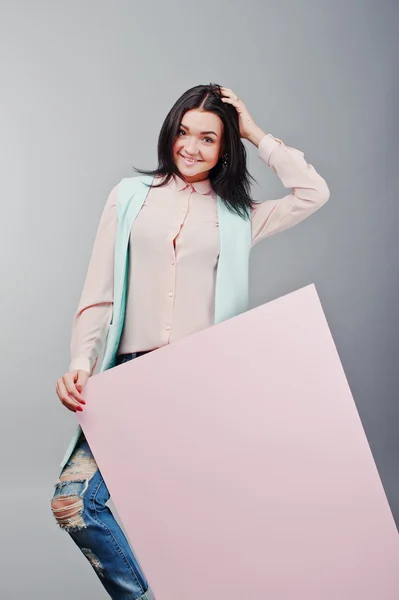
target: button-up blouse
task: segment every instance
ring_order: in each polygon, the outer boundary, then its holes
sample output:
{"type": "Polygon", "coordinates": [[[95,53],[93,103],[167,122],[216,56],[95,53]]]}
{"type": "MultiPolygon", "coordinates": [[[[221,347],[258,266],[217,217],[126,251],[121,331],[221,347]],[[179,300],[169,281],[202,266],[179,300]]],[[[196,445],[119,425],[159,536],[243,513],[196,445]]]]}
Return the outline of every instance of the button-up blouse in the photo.
{"type": "MultiPolygon", "coordinates": [[[[218,218],[216,195],[208,179],[191,185],[175,175],[167,186],[151,189],[132,227],[129,247],[130,270],[124,326],[118,354],[156,349],[213,325],[216,275],[219,252],[218,218]]],[[[109,194],[100,221],[80,301],[73,320],[70,370],[80,369],[93,373],[98,359],[103,352],[109,324],[112,316],[113,292],[114,246],[117,226],[116,203],[118,185],[109,194]]],[[[256,203],[251,210],[252,232],[252,247],[264,238],[292,227],[313,213],[329,199],[329,190],[325,181],[305,159],[303,152],[287,146],[279,139],[267,133],[258,145],[259,156],[278,176],[286,188],[292,189],[284,198],[256,203]]]]}

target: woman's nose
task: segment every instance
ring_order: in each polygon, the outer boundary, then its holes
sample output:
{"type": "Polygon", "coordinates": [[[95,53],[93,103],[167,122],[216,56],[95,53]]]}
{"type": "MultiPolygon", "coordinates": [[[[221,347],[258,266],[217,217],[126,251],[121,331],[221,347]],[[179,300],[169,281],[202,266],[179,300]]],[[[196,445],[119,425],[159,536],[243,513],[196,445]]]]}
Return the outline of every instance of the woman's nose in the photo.
{"type": "Polygon", "coordinates": [[[198,151],[197,144],[196,140],[193,138],[189,138],[191,139],[186,140],[185,149],[186,150],[188,154],[195,155],[196,155],[198,151]]]}

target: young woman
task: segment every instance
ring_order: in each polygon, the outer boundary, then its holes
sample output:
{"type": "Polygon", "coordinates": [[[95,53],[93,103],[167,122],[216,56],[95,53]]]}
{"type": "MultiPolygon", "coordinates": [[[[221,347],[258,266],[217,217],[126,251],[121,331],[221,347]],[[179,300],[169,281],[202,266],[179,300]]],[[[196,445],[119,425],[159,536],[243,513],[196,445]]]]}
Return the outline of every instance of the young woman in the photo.
{"type": "MultiPolygon", "coordinates": [[[[245,310],[249,249],[262,239],[293,226],[312,214],[329,199],[329,190],[325,181],[305,159],[304,154],[262,130],[254,121],[243,102],[232,90],[212,84],[194,87],[182,95],[166,117],[158,141],[158,168],[153,171],[136,171],[145,175],[123,180],[109,194],[99,226],[81,299],[74,319],[71,346],[71,361],[68,372],[57,381],[56,391],[63,405],[71,411],[82,411],[85,403],[82,390],[89,376],[93,374],[99,356],[106,350],[101,370],[105,370],[194,333],[245,310]],[[241,139],[250,140],[258,149],[260,158],[275,171],[290,193],[281,199],[255,203],[250,196],[250,176],[247,170],[245,148],[241,139]],[[122,240],[124,230],[129,239],[124,253],[122,240]],[[121,296],[119,280],[127,280],[121,296]]],[[[82,431],[78,431],[64,459],[52,501],[52,510],[59,525],[66,530],[92,565],[104,587],[114,600],[151,599],[153,594],[129,544],[106,504],[109,493],[82,431]]]]}

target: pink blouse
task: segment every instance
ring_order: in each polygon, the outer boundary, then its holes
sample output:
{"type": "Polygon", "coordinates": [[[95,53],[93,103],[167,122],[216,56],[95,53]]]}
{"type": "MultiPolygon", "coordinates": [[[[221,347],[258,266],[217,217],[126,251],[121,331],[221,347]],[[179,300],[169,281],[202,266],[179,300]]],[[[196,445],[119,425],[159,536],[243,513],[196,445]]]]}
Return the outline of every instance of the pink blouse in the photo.
{"type": "MultiPolygon", "coordinates": [[[[167,186],[157,189],[151,188],[144,204],[132,227],[130,243],[130,277],[128,286],[125,322],[119,350],[120,354],[158,348],[213,325],[215,282],[219,251],[219,241],[216,196],[208,180],[189,185],[179,177],[174,177],[167,186]]],[[[99,225],[81,298],[73,321],[70,370],[81,369],[92,373],[104,348],[107,333],[112,314],[113,294],[113,254],[117,224],[116,209],[117,185],[108,197],[99,225]]],[[[264,238],[289,228],[306,218],[324,204],[329,199],[329,190],[325,181],[305,159],[303,153],[285,144],[280,140],[267,133],[258,146],[259,155],[277,174],[286,188],[292,188],[289,194],[278,200],[268,200],[257,204],[252,210],[252,246],[264,238]]]]}

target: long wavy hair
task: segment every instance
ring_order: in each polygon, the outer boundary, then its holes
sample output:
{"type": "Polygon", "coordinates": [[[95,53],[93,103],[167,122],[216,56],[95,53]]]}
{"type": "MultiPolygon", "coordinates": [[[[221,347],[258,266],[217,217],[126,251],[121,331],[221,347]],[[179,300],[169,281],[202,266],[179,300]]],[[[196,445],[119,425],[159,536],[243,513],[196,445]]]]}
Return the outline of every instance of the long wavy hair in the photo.
{"type": "Polygon", "coordinates": [[[174,174],[181,176],[173,157],[173,145],[179,131],[184,114],[188,111],[194,109],[215,113],[222,120],[224,127],[222,145],[224,154],[227,154],[227,164],[224,168],[221,159],[210,171],[209,177],[212,188],[230,210],[245,219],[249,217],[251,208],[254,203],[250,195],[250,180],[256,181],[249,173],[247,169],[247,152],[240,138],[238,116],[236,109],[231,105],[220,100],[222,94],[220,85],[212,83],[208,85],[198,85],[186,91],[176,102],[167,115],[162,126],[158,140],[158,167],[153,170],[133,169],[139,173],[154,176],[162,176],[163,180],[158,184],[153,184],[153,187],[161,187],[167,185],[174,174]]]}

